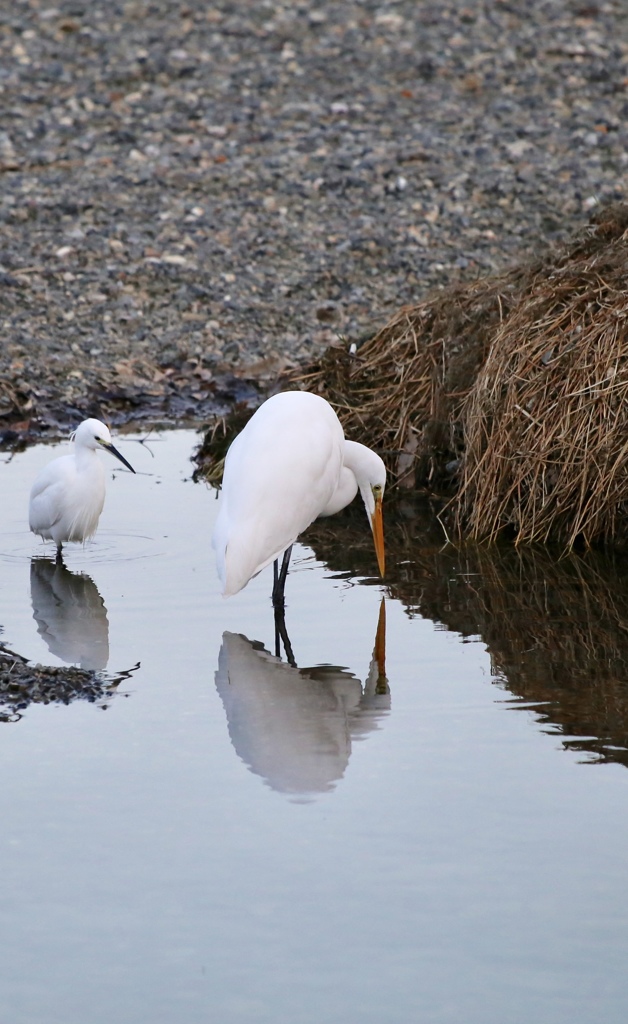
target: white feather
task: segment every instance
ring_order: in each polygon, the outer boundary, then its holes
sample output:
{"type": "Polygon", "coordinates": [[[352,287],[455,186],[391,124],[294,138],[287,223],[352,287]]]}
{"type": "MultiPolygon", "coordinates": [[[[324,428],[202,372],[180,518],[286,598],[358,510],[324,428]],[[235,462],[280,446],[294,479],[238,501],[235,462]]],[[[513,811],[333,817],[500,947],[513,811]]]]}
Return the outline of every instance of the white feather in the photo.
{"type": "Polygon", "coordinates": [[[350,502],[362,485],[371,495],[371,483],[385,484],[385,471],[381,458],[365,446],[345,441],[343,429],[334,410],[322,397],[304,392],[296,391],[279,394],[264,402],[232,444],[226,457],[219,512],[212,539],[224,596],[236,594],[254,576],[282,554],[318,516],[333,514],[350,502]]]}

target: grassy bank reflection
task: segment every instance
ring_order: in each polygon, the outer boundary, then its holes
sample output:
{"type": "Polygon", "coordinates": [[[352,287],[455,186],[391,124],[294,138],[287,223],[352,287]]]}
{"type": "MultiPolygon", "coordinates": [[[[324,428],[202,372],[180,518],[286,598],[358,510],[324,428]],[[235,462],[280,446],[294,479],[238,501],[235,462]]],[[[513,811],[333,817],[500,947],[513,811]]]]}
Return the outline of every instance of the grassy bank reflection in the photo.
{"type": "MultiPolygon", "coordinates": [[[[589,551],[562,556],[546,548],[515,549],[511,546],[444,545],[444,536],[432,508],[407,501],[388,513],[386,526],[387,566],[386,588],[390,596],[401,601],[410,615],[422,615],[465,637],[479,636],[490,652],[494,682],[512,694],[516,705],[534,710],[544,731],[561,737],[564,747],[583,752],[586,761],[628,763],[628,557],[589,551]]],[[[353,512],[327,523],[323,519],[310,528],[305,539],[331,570],[376,581],[370,537],[355,527],[353,512]]]]}

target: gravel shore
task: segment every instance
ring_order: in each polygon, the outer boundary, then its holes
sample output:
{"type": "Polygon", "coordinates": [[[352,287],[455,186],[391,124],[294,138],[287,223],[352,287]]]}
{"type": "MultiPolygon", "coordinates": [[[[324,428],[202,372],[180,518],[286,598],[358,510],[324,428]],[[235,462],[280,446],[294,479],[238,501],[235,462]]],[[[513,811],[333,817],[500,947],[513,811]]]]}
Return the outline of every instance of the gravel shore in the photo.
{"type": "Polygon", "coordinates": [[[66,0],[14,0],[0,26],[0,430],[6,441],[59,430],[90,413],[121,421],[200,418],[246,391],[249,380],[266,383],[282,369],[310,359],[341,335],[359,341],[399,308],[436,288],[506,267],[583,226],[597,204],[626,198],[628,191],[628,8],[624,1],[553,0],[464,2],[245,2],[66,0]]]}

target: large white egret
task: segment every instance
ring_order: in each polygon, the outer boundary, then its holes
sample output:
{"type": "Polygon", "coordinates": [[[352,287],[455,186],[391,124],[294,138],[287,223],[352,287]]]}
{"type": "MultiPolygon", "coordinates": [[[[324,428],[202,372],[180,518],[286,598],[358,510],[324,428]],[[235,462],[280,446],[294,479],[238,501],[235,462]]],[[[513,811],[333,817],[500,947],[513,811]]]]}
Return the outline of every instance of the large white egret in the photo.
{"type": "Polygon", "coordinates": [[[39,473],[32,486],[29,505],[29,524],[31,531],[46,539],[52,539],[57,547],[57,560],[62,561],[62,545],[66,542],[84,542],[96,533],[105,498],[105,470],[96,453],[98,449],[104,449],[112,454],[134,473],[134,469],[113,445],[109,430],[103,423],[95,419],[87,419],[80,424],[73,435],[74,450],[72,454],[54,459],[39,473]]]}
{"type": "Polygon", "coordinates": [[[271,562],[275,562],[274,605],[283,605],[283,593],[292,544],[317,517],[335,514],[350,503],[359,489],[371,525],[380,572],[383,577],[385,568],[382,505],[387,473],[382,459],[368,447],[345,439],[343,429],[332,406],[320,396],[300,391],[279,393],[263,403],[231,445],[226,457],[219,511],[212,540],[224,596],[234,595],[271,562]],[[284,554],[280,572],[277,559],[284,554]]]}

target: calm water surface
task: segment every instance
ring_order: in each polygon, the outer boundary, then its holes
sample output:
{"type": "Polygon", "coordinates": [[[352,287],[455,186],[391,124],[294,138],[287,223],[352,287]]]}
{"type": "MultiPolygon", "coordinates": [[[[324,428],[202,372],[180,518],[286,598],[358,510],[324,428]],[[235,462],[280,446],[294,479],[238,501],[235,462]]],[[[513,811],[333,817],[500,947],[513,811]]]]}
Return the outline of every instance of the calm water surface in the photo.
{"type": "MultiPolygon", "coordinates": [[[[383,589],[318,562],[311,549],[300,545],[288,584],[287,621],[298,670],[275,660],[269,570],[227,603],[219,595],[209,538],[216,507],[212,491],[190,481],[194,433],[183,431],[156,436],[148,449],[122,437],[119,446],[139,475],[111,471],[100,532],[88,548],[68,547],[65,573],[41,558],[52,551],[27,532],[26,505],[32,478],[57,449],[37,447],[0,465],[1,638],[16,652],[47,665],[78,664],[122,678],[102,702],[28,706],[18,721],[0,724],[0,1020],[16,1024],[277,1024],[376,1024],[556,1024],[624,1023],[628,1014],[625,959],[628,951],[628,773],[619,760],[592,765],[597,735],[568,736],[568,699],[544,716],[549,700],[507,684],[523,663],[496,651],[515,615],[508,614],[492,639],[498,612],[486,583],[479,621],[447,629],[461,575],[451,570],[432,620],[411,610],[427,600],[424,586],[412,602],[393,586],[386,596],[388,686],[383,685],[372,659],[383,589]]],[[[353,553],[347,541],[345,569],[351,570],[353,553]]]]}

